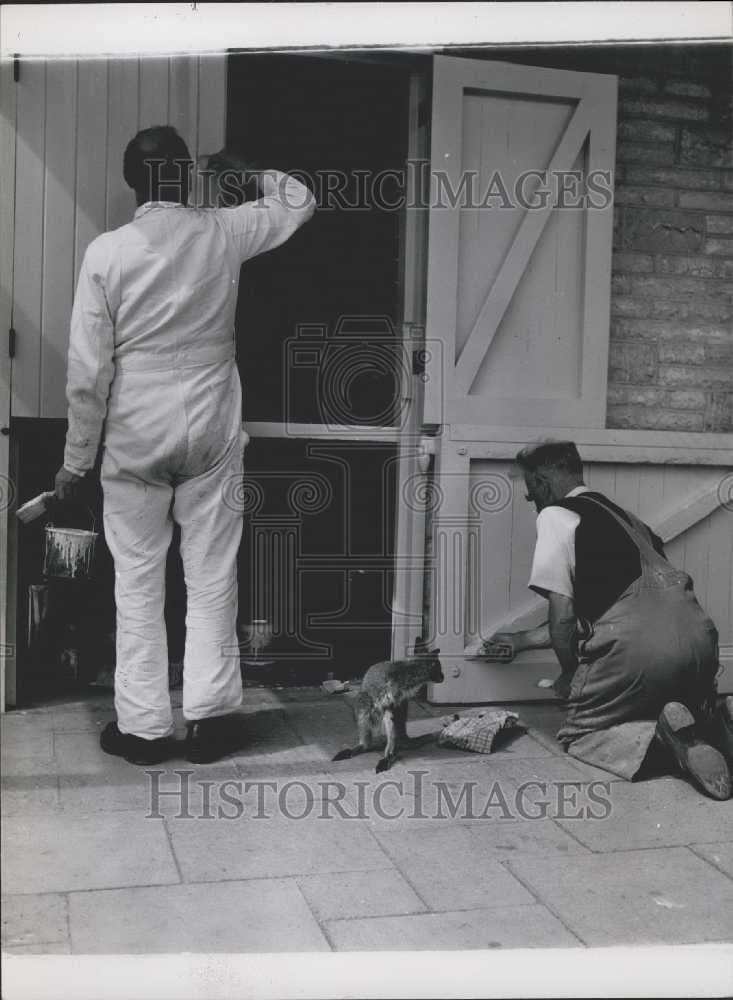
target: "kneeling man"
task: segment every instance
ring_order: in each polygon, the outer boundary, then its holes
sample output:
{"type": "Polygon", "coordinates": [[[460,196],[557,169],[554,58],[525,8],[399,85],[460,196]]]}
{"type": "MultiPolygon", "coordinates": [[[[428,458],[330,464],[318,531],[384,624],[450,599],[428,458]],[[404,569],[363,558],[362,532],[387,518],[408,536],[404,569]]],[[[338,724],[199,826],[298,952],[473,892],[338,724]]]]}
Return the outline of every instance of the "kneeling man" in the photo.
{"type": "Polygon", "coordinates": [[[530,631],[492,635],[491,643],[501,642],[512,647],[512,656],[528,648],[554,648],[562,669],[553,687],[567,701],[568,713],[558,738],[570,755],[630,780],[669,769],[681,771],[709,796],[720,800],[730,797],[733,760],[733,697],[717,707],[718,636],[715,626],[695,598],[690,577],[667,562],[661,541],[641,520],[583,484],[582,461],[573,442],[551,442],[522,450],[516,458],[527,486],[527,497],[537,508],[537,541],[529,586],[549,601],[548,623],[530,631]]]}

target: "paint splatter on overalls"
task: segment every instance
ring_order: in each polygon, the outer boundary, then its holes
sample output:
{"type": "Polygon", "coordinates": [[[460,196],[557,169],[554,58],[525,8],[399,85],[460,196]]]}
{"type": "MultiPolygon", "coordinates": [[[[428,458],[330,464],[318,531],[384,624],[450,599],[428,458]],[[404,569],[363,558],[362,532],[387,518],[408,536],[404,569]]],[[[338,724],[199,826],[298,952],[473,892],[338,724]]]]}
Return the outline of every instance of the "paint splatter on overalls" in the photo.
{"type": "Polygon", "coordinates": [[[579,647],[579,664],[571,684],[567,717],[557,736],[570,755],[631,781],[637,777],[654,737],[656,721],[663,706],[670,701],[684,702],[701,722],[708,717],[715,702],[718,666],[718,632],[696,599],[690,575],[676,569],[653,548],[648,528],[630,513],[631,527],[605,506],[598,503],[616,520],[639,549],[642,573],[593,625],[579,647]]]}

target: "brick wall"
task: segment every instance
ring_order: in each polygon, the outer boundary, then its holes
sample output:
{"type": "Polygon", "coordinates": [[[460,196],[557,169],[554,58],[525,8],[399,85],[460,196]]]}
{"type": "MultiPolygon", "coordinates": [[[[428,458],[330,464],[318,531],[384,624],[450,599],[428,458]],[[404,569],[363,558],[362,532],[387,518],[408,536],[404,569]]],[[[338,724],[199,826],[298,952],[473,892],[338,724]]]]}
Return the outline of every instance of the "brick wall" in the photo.
{"type": "Polygon", "coordinates": [[[619,99],[607,426],[616,428],[733,431],[733,148],[730,112],[730,49],[727,65],[677,55],[667,64],[637,56],[639,73],[619,76],[619,99]]]}

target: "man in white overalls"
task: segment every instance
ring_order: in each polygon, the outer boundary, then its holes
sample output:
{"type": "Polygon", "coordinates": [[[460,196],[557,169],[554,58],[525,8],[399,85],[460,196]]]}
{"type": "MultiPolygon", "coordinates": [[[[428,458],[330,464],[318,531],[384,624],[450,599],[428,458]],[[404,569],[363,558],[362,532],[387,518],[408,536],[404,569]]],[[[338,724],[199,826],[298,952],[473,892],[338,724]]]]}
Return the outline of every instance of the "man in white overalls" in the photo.
{"type": "Polygon", "coordinates": [[[733,765],[733,698],[716,707],[716,674],[719,668],[717,630],[694,596],[691,578],[667,562],[661,541],[642,521],[584,485],[582,461],[573,442],[551,442],[521,451],[516,459],[527,485],[527,497],[537,508],[537,539],[529,586],[549,601],[549,623],[527,632],[495,634],[488,642],[507,644],[514,654],[526,649],[553,647],[562,669],[554,690],[567,700],[568,713],[557,737],[570,755],[630,780],[661,771],[678,770],[714,799],[727,799],[732,791],[729,767],[733,765]]]}
{"type": "Polygon", "coordinates": [[[227,716],[241,704],[242,690],[236,635],[237,597],[236,562],[243,516],[232,498],[243,473],[241,387],[235,360],[234,323],[240,268],[245,260],[283,244],[314,213],[314,197],[298,180],[272,170],[257,175],[260,198],[235,208],[200,209],[188,207],[191,158],[185,143],[172,127],[160,126],[137,133],[124,155],[124,179],[135,192],[138,206],[133,221],[98,237],[88,247],[81,268],[72,316],[68,361],[68,428],[63,466],[56,477],[57,496],[67,499],[94,462],[104,426],[102,472],[105,536],[115,562],[117,621],[117,662],[115,680],[116,723],[110,723],[101,736],[102,749],[138,763],[159,762],[168,752],[173,727],[168,685],[168,657],[164,617],[165,567],[174,521],[180,525],[187,603],[182,712],[188,723],[188,758],[199,762],[215,759],[227,750],[227,716]]]}

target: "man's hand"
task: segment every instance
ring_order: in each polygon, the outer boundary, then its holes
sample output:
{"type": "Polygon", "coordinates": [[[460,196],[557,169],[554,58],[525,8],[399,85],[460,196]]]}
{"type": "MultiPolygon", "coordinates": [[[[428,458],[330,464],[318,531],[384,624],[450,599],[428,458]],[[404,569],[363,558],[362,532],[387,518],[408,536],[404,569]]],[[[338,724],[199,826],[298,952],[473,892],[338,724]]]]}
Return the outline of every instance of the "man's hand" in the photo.
{"type": "Polygon", "coordinates": [[[488,659],[493,661],[506,662],[511,662],[514,658],[519,650],[517,647],[517,638],[516,634],[508,633],[495,633],[489,639],[484,641],[482,645],[482,655],[488,659]]]}
{"type": "Polygon", "coordinates": [[[62,466],[58,471],[55,478],[55,493],[58,500],[65,501],[76,500],[79,494],[79,490],[83,477],[72,472],[62,466]]]}

